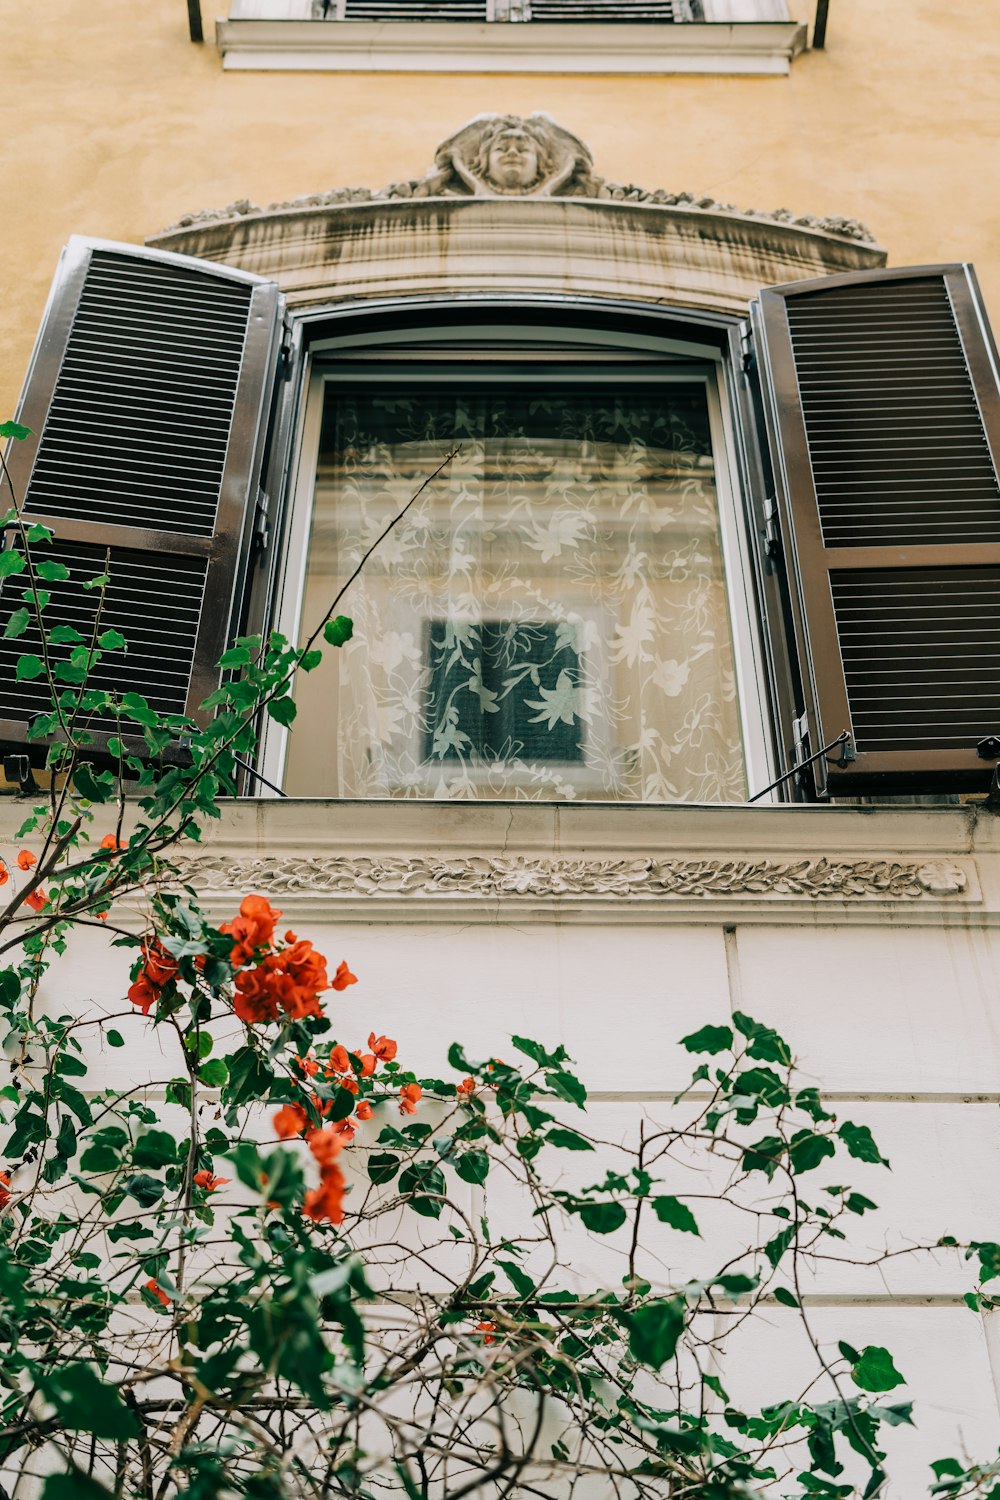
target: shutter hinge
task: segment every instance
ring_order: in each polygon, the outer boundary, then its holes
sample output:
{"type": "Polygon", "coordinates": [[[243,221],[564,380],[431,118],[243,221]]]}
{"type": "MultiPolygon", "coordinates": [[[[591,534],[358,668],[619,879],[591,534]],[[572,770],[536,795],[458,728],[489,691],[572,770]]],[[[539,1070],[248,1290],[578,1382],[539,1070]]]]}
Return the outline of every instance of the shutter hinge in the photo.
{"type": "Polygon", "coordinates": [[[773,559],[779,557],[781,548],[777,502],[774,496],[766,496],[764,503],[763,511],[764,517],[764,552],[766,557],[773,559]]]}
{"type": "Polygon", "coordinates": [[[279,349],[276,373],[277,380],[286,380],[290,378],[292,367],[292,357],[293,349],[291,339],[289,338],[283,341],[279,349]]]}
{"type": "Polygon", "coordinates": [[[270,539],[269,508],[269,498],[263,490],[259,488],[257,497],[253,533],[253,542],[259,555],[267,551],[270,539]]]}
{"type": "Polygon", "coordinates": [[[744,376],[749,374],[754,364],[754,349],[751,331],[749,325],[743,325],[741,332],[741,342],[742,356],[741,365],[744,376]]]}
{"type": "Polygon", "coordinates": [[[798,718],[794,718],[792,722],[792,763],[796,768],[802,765],[808,754],[808,743],[809,731],[808,714],[804,711],[798,718]]]}

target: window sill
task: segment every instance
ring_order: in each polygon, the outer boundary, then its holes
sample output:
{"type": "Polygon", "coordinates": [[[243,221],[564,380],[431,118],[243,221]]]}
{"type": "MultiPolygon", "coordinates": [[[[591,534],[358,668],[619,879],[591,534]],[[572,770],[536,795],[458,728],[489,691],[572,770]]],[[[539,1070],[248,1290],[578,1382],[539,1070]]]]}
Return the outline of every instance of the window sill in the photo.
{"type": "Polygon", "coordinates": [[[226,70],[618,74],[788,74],[792,59],[806,46],[806,25],[797,22],[687,23],[680,25],[586,25],[534,23],[515,26],[464,22],[380,23],[242,19],[217,21],[216,40],[226,70]]]}
{"type": "Polygon", "coordinates": [[[645,805],[285,800],[265,799],[223,804],[221,820],[206,831],[205,844],[179,855],[185,878],[205,892],[214,908],[230,910],[235,892],[264,892],[294,919],[353,924],[382,920],[423,925],[449,923],[718,925],[735,922],[776,926],[883,925],[888,921],[920,925],[1000,925],[1000,892],[989,874],[1000,846],[1000,820],[972,808],[749,807],[736,805],[645,805]]]}

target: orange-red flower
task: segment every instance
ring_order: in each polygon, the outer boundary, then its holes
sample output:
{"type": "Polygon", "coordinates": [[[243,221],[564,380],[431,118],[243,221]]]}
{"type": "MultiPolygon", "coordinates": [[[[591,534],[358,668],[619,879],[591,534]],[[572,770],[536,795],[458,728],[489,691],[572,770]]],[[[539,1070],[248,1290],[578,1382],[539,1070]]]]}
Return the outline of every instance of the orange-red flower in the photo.
{"type": "Polygon", "coordinates": [[[353,1077],[353,1070],[349,1054],[343,1045],[338,1044],[331,1049],[329,1056],[327,1072],[331,1074],[346,1074],[353,1077]]]}
{"type": "Polygon", "coordinates": [[[144,973],[149,982],[160,989],[177,975],[179,966],[175,958],[155,939],[145,938],[141,947],[144,959],[144,973]]]}
{"type": "Polygon", "coordinates": [[[323,1168],[320,1186],[306,1193],[302,1213],[318,1222],[325,1220],[335,1224],[341,1223],[344,1218],[343,1200],[346,1189],[346,1181],[342,1172],[336,1164],[331,1164],[323,1168]]]}
{"type": "Polygon", "coordinates": [[[231,951],[231,962],[237,966],[250,962],[258,950],[268,947],[272,942],[275,925],[282,913],[272,907],[267,899],[261,895],[249,894],[241,902],[238,917],[220,927],[220,931],[234,937],[234,945],[231,951]]]}
{"type": "Polygon", "coordinates": [[[6,1207],[10,1200],[11,1195],[10,1190],[10,1175],[6,1172],[0,1171],[0,1210],[6,1207]]]}
{"type": "Polygon", "coordinates": [[[33,911],[38,912],[42,910],[48,903],[48,896],[40,888],[28,894],[25,898],[25,902],[33,911]]]}
{"type": "Polygon", "coordinates": [[[414,1082],[401,1086],[400,1093],[399,1113],[415,1115],[418,1101],[422,1096],[422,1087],[414,1082]]]}
{"type": "Polygon", "coordinates": [[[278,1018],[278,1005],[268,980],[268,973],[261,967],[240,972],[235,979],[234,1011],[238,1018],[248,1024],[271,1022],[278,1018]]]}
{"type": "Polygon", "coordinates": [[[129,1001],[138,1007],[144,1016],[148,1014],[150,1010],[159,998],[159,990],[155,988],[143,974],[130,985],[127,994],[129,1001]]]}
{"type": "Polygon", "coordinates": [[[0,885],[6,884],[10,877],[10,873],[5,861],[0,860],[0,885]]]}
{"type": "Polygon", "coordinates": [[[495,1324],[491,1321],[487,1320],[483,1320],[476,1325],[476,1331],[483,1334],[483,1344],[491,1344],[495,1342],[495,1324]]]}
{"type": "Polygon", "coordinates": [[[37,864],[37,856],[27,849],[23,849],[17,854],[16,862],[19,868],[23,871],[27,871],[37,864]]]}
{"type": "Polygon", "coordinates": [[[361,1077],[368,1077],[373,1075],[377,1067],[377,1059],[372,1052],[364,1053],[356,1050],[352,1055],[361,1063],[361,1077]]]}
{"type": "Polygon", "coordinates": [[[307,1126],[308,1118],[304,1107],[296,1103],[289,1103],[281,1107],[273,1117],[272,1123],[276,1134],[282,1140],[301,1135],[307,1126]]]}
{"type": "Polygon", "coordinates": [[[368,1044],[375,1056],[383,1062],[390,1062],[395,1059],[397,1052],[397,1043],[385,1036],[376,1036],[374,1032],[369,1035],[368,1044]]]}
{"type": "Polygon", "coordinates": [[[475,1088],[475,1079],[469,1075],[457,1085],[457,1093],[467,1095],[471,1095],[475,1088]]]}
{"type": "Polygon", "coordinates": [[[159,1285],[155,1278],[151,1278],[143,1285],[146,1290],[161,1303],[164,1308],[169,1308],[170,1304],[170,1299],[159,1285]]]}
{"type": "Polygon", "coordinates": [[[214,1191],[219,1187],[230,1182],[229,1178],[213,1175],[209,1169],[202,1169],[194,1174],[193,1180],[194,1184],[208,1192],[214,1191]]]}
{"type": "Polygon", "coordinates": [[[341,961],[331,982],[331,987],[338,991],[342,991],[352,984],[357,983],[357,976],[351,972],[346,961],[341,961]]]}
{"type": "Polygon", "coordinates": [[[349,1142],[345,1134],[334,1127],[327,1127],[311,1131],[308,1136],[308,1145],[310,1151],[320,1166],[329,1166],[349,1142]]]}
{"type": "Polygon", "coordinates": [[[319,1070],[319,1064],[318,1060],[310,1056],[304,1058],[300,1056],[296,1056],[296,1060],[303,1074],[308,1077],[314,1077],[319,1070]]]}
{"type": "Polygon", "coordinates": [[[355,1111],[356,1116],[359,1121],[366,1121],[372,1118],[373,1114],[373,1109],[371,1104],[367,1100],[362,1100],[357,1105],[355,1111]]]}
{"type": "Polygon", "coordinates": [[[101,849],[116,851],[126,847],[125,843],[117,839],[116,835],[112,833],[108,833],[102,838],[98,847],[101,849]]]}

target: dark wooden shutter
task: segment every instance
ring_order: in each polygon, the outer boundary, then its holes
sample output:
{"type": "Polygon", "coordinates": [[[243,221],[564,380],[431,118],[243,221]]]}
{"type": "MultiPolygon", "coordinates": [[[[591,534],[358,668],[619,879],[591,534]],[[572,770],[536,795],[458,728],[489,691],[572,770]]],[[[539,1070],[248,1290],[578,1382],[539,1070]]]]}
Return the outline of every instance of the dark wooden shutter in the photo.
{"type": "MultiPolygon", "coordinates": [[[[52,556],[70,568],[70,582],[51,584],[47,621],[74,625],[86,635],[96,607],[97,593],[80,591],[79,581],[103,572],[108,550],[111,564],[102,625],[119,629],[128,642],[128,653],[104,658],[91,684],[140,693],[156,710],[201,716],[197,706],[218,684],[217,662],[224,650],[244,580],[279,339],[280,299],[275,282],[186,257],[74,237],[62,256],[30,368],[17,420],[34,430],[31,440],[11,443],[7,456],[13,486],[27,520],[44,522],[56,532],[54,548],[38,548],[38,560],[52,556]]],[[[37,650],[37,637],[31,632],[15,640],[0,639],[0,741],[23,744],[31,717],[50,707],[43,683],[14,681],[16,657],[37,650]]],[[[7,579],[0,594],[0,633],[23,600],[23,575],[7,579]]],[[[111,718],[90,723],[99,740],[115,727],[111,718]]]]}
{"type": "Polygon", "coordinates": [[[846,730],[856,758],[843,766],[817,762],[817,788],[822,793],[929,791],[982,784],[993,766],[977,754],[977,744],[1000,731],[1000,415],[995,352],[972,267],[949,265],[843,275],[767,289],[751,312],[765,399],[783,541],[803,671],[810,754],[846,730]]]}

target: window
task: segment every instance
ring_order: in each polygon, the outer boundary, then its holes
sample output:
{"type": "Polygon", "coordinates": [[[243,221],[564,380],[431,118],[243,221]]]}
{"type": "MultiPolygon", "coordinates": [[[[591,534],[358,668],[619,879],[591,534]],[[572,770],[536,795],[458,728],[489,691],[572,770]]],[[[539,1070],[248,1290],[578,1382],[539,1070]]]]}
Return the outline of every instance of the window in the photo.
{"type": "MultiPolygon", "coordinates": [[[[234,630],[275,618],[293,633],[459,439],[462,448],[390,536],[350,606],[370,647],[342,652],[343,682],[302,677],[298,744],[284,769],[281,739],[270,737],[264,771],[297,791],[342,796],[530,796],[646,800],[738,800],[764,786],[771,768],[808,763],[798,791],[823,795],[922,793],[984,786],[992,770],[1000,716],[1000,656],[993,611],[1000,594],[1000,406],[994,348],[971,267],[956,265],[852,273],[762,290],[746,328],[704,315],[704,343],[665,331],[682,317],[654,307],[559,306],[559,320],[461,322],[455,305],[356,311],[305,340],[301,324],[282,352],[282,305],[273,282],[190,258],[78,239],[63,256],[18,415],[36,435],[7,454],[25,516],[54,526],[59,559],[111,557],[106,616],[131,640],[126,686],[164,711],[194,713],[219,679],[213,667],[234,630]],[[281,506],[296,408],[302,412],[294,505],[281,506]]],[[[1,741],[41,755],[28,730],[38,707],[32,682],[15,682],[10,659],[29,646],[2,633],[20,599],[15,580],[0,591],[1,741]]]]}
{"type": "Polygon", "coordinates": [[[790,19],[787,0],[231,0],[228,17],[216,23],[217,43],[226,69],[476,72],[787,74],[794,57],[806,46],[806,25],[790,19]]]}
{"type": "Polygon", "coordinates": [[[475,347],[413,342],[407,359],[394,351],[329,349],[316,360],[310,393],[314,437],[302,457],[296,530],[305,539],[304,560],[289,560],[296,580],[280,623],[289,634],[306,634],[373,541],[426,482],[426,487],[366,564],[344,604],[356,622],[357,642],[296,684],[297,725],[283,765],[279,730],[269,733],[268,772],[294,794],[741,802],[747,797],[747,757],[736,679],[757,680],[752,662],[736,672],[751,635],[739,538],[716,364],[597,340],[560,349],[556,330],[518,345],[510,329],[480,328],[475,347]]]}

